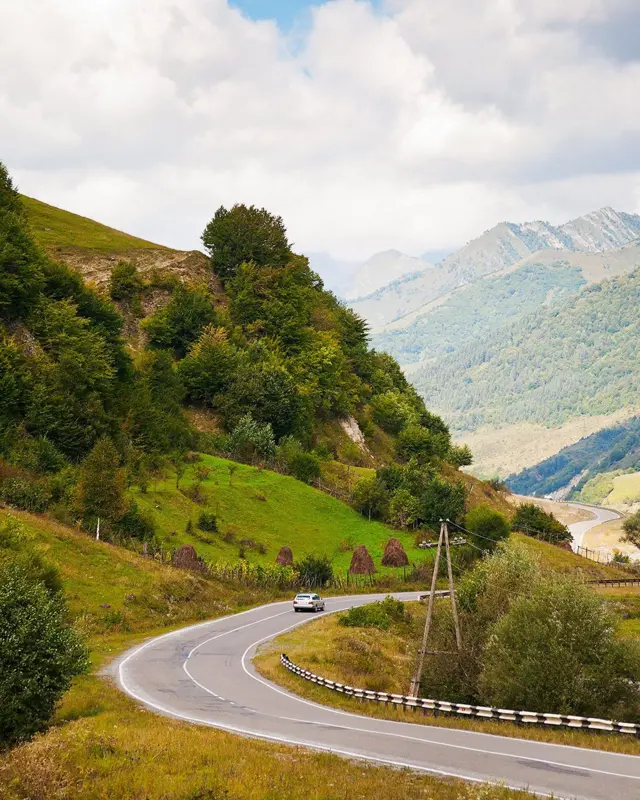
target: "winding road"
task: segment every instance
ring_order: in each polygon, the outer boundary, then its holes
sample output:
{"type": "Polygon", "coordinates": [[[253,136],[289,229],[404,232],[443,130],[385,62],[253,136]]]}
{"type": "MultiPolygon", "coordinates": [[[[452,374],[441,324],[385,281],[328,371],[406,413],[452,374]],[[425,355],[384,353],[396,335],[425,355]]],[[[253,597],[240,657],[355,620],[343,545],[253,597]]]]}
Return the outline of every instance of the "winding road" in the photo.
{"type": "MultiPolygon", "coordinates": [[[[244,735],[331,752],[348,757],[474,781],[501,782],[513,788],[527,788],[542,796],[588,800],[640,800],[640,757],[630,756],[458,730],[370,718],[321,706],[293,695],[258,676],[251,663],[258,645],[316,616],[294,614],[291,602],[280,602],[186,628],[156,638],[125,654],[112,668],[121,688],[138,701],[160,713],[244,735]]],[[[326,599],[327,613],[378,600],[385,595],[360,595],[326,599]]],[[[416,600],[417,593],[397,594],[402,600],[416,600]]]]}
{"type": "Polygon", "coordinates": [[[582,544],[584,535],[592,529],[606,522],[621,518],[621,514],[613,510],[596,506],[592,506],[576,503],[569,503],[574,507],[582,509],[593,514],[593,518],[585,521],[574,523],[568,526],[572,536],[572,548],[575,552],[582,544]]]}

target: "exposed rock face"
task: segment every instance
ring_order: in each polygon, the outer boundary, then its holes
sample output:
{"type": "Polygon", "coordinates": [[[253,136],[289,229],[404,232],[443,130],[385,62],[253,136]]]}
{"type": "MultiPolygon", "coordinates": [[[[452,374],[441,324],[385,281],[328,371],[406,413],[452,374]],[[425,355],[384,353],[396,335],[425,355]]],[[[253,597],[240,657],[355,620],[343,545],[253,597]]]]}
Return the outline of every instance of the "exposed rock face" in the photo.
{"type": "Polygon", "coordinates": [[[352,557],[349,572],[352,574],[369,575],[376,572],[375,564],[365,545],[359,545],[354,551],[352,557]]]}
{"type": "Polygon", "coordinates": [[[276,564],[282,566],[293,566],[293,556],[291,548],[287,546],[282,546],[275,561],[276,564]]]}
{"type": "Polygon", "coordinates": [[[352,416],[348,416],[340,420],[340,425],[350,440],[360,447],[362,451],[369,453],[364,435],[361,430],[356,419],[352,416]]]}
{"type": "Polygon", "coordinates": [[[407,555],[401,542],[396,538],[391,538],[387,543],[382,559],[382,566],[399,567],[407,566],[409,562],[407,555]]]}

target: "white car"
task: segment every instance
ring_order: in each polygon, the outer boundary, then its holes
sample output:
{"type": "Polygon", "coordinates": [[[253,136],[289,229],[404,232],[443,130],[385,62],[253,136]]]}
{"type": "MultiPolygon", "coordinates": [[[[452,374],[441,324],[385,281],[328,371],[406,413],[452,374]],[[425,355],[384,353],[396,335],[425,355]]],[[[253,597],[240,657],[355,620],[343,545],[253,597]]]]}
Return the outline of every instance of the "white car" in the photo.
{"type": "Polygon", "coordinates": [[[301,594],[297,594],[293,602],[293,607],[295,612],[304,611],[325,611],[325,603],[317,593],[303,593],[301,594]]]}

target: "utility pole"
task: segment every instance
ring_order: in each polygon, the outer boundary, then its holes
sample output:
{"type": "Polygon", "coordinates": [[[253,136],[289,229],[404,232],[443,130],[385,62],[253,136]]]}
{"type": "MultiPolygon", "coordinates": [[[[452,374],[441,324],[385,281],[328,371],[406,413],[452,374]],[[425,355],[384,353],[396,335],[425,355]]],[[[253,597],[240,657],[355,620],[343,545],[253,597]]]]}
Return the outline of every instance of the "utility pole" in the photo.
{"type": "Polygon", "coordinates": [[[433,614],[436,586],[443,543],[444,543],[447,562],[449,589],[456,636],[456,641],[458,652],[462,647],[461,636],[455,596],[449,538],[448,525],[446,520],[440,520],[440,531],[428,603],[427,613],[421,646],[419,653],[417,666],[409,690],[409,696],[416,697],[418,693],[424,667],[425,654],[447,654],[442,651],[427,651],[427,647],[433,614]]]}

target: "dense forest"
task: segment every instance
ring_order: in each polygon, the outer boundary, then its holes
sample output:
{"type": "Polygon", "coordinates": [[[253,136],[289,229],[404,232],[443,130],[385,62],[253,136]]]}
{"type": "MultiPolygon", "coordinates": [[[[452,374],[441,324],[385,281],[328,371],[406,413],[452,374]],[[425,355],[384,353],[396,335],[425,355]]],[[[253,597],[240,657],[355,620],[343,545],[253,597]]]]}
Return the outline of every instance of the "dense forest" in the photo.
{"type": "Polygon", "coordinates": [[[426,401],[443,414],[456,430],[471,431],[486,423],[501,424],[526,421],[556,426],[573,417],[611,413],[619,409],[636,405],[640,399],[640,388],[637,381],[638,308],[640,304],[640,269],[630,275],[584,288],[576,297],[559,306],[541,309],[507,328],[486,336],[452,354],[422,368],[412,378],[426,401]]]}
{"type": "Polygon", "coordinates": [[[546,495],[568,486],[573,481],[580,477],[573,490],[576,495],[588,481],[600,473],[633,468],[640,466],[640,417],[635,417],[627,422],[605,429],[564,448],[557,454],[536,465],[508,478],[507,483],[514,492],[526,495],[546,495]]]}
{"type": "Polygon", "coordinates": [[[354,459],[366,456],[374,466],[394,461],[427,464],[448,461],[457,466],[469,460],[469,454],[453,446],[443,421],[429,412],[392,357],[369,349],[366,324],[327,291],[304,257],[292,252],[283,221],[264,210],[242,206],[218,210],[202,234],[211,269],[225,290],[215,293],[207,283],[181,281],[174,275],[142,275],[131,262],[113,264],[107,291],[85,284],[77,273],[50,258],[35,243],[20,197],[4,167],[0,168],[0,500],[33,511],[49,511],[65,521],[79,521],[91,527],[100,516],[105,530],[127,535],[147,535],[151,525],[125,497],[128,484],[142,485],[169,460],[178,471],[186,453],[195,449],[226,454],[238,459],[268,462],[279,455],[284,468],[306,481],[319,474],[321,460],[337,457],[335,441],[327,434],[327,426],[350,417],[364,436],[362,447],[348,440],[354,459]],[[122,335],[133,319],[139,327],[145,347],[132,349],[122,335]],[[190,407],[208,416],[206,431],[191,424],[190,407]],[[149,294],[160,288],[165,299],[146,312],[149,294]]]}
{"type": "Polygon", "coordinates": [[[373,335],[372,339],[375,347],[391,354],[403,365],[433,359],[459,350],[467,344],[482,339],[545,305],[556,305],[586,284],[579,269],[559,262],[553,264],[528,264],[515,271],[496,277],[483,279],[456,291],[433,308],[415,319],[406,327],[396,327],[373,335]]]}

